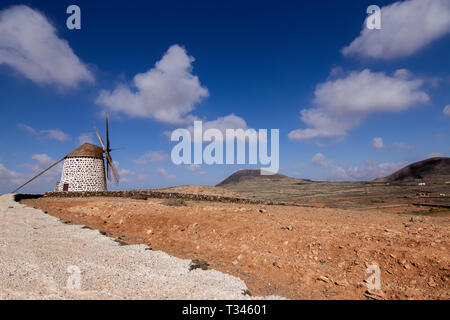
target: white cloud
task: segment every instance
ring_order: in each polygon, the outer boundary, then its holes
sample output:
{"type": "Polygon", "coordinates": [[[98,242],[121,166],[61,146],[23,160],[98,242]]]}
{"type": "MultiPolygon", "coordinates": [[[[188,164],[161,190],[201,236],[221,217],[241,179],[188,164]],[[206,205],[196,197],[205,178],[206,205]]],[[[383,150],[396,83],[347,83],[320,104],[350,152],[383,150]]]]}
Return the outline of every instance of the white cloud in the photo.
{"type": "Polygon", "coordinates": [[[27,125],[22,123],[18,123],[17,126],[22,129],[36,136],[41,139],[51,139],[61,141],[61,142],[66,141],[70,139],[69,135],[65,133],[61,130],[59,129],[52,129],[42,130],[38,131],[31,127],[27,125]]]}
{"type": "Polygon", "coordinates": [[[444,107],[443,112],[444,115],[450,117],[450,105],[448,105],[444,107]]]}
{"type": "Polygon", "coordinates": [[[81,135],[77,137],[77,141],[79,145],[81,145],[85,143],[88,143],[93,144],[94,142],[93,138],[93,134],[91,133],[82,133],[81,135]]]}
{"type": "Polygon", "coordinates": [[[3,185],[9,185],[7,186],[13,185],[17,185],[17,186],[21,184],[25,181],[25,175],[9,169],[4,166],[0,161],[0,184],[3,185]]]}
{"type": "Polygon", "coordinates": [[[399,78],[404,80],[411,79],[413,76],[411,72],[409,70],[405,69],[399,69],[394,72],[394,77],[399,78]]]}
{"type": "Polygon", "coordinates": [[[385,162],[377,164],[376,162],[371,160],[367,160],[363,166],[346,168],[338,165],[334,167],[330,174],[328,179],[338,181],[365,181],[372,180],[376,178],[383,177],[391,174],[405,166],[408,163],[404,162],[385,162]]]}
{"type": "Polygon", "coordinates": [[[207,131],[205,130],[212,128],[220,130],[225,136],[226,130],[227,129],[238,129],[240,128],[245,130],[248,128],[247,125],[246,121],[242,118],[232,113],[232,114],[223,117],[219,117],[215,120],[209,121],[203,123],[203,131],[207,131]]]}
{"type": "Polygon", "coordinates": [[[379,149],[384,148],[384,146],[383,139],[380,137],[375,137],[374,139],[373,137],[372,147],[375,149],[379,149]]]}
{"type": "Polygon", "coordinates": [[[140,156],[138,159],[132,161],[138,164],[144,164],[152,162],[156,162],[165,161],[170,157],[168,155],[162,152],[158,151],[149,151],[151,152],[147,152],[140,156]]]}
{"type": "Polygon", "coordinates": [[[442,37],[450,32],[450,1],[446,0],[412,0],[408,1],[400,1],[381,8],[381,30],[369,30],[364,22],[360,36],[353,40],[350,45],[342,49],[343,55],[358,55],[364,57],[383,59],[390,59],[412,55],[433,41],[442,37]]]}
{"type": "Polygon", "coordinates": [[[144,174],[141,174],[137,176],[137,180],[140,182],[146,181],[148,179],[148,175],[144,174]]]}
{"type": "Polygon", "coordinates": [[[177,177],[168,173],[167,172],[164,168],[156,168],[156,171],[165,177],[165,178],[170,179],[174,179],[177,177]]]}
{"type": "Polygon", "coordinates": [[[372,72],[368,69],[365,69],[360,72],[351,72],[347,77],[325,82],[316,87],[314,101],[316,105],[326,108],[335,115],[345,114],[349,112],[368,113],[379,111],[401,111],[410,107],[413,103],[422,102],[428,102],[429,98],[426,93],[418,90],[424,82],[421,80],[407,80],[402,77],[389,76],[381,72],[372,72]]]}
{"type": "MultiPolygon", "coordinates": [[[[120,178],[120,182],[129,182],[133,181],[128,176],[135,175],[135,172],[131,170],[127,169],[124,169],[120,168],[120,164],[119,161],[113,161],[114,167],[115,167],[120,178]]],[[[113,174],[112,171],[111,174],[113,174]]]]}
{"type": "MultiPolygon", "coordinates": [[[[25,168],[35,173],[38,173],[47,168],[52,164],[56,162],[56,160],[46,154],[33,154],[30,158],[36,161],[32,163],[27,163],[19,164],[18,167],[25,168]]],[[[62,161],[60,163],[45,173],[44,178],[53,177],[60,175],[63,165],[62,161]]]]}
{"type": "Polygon", "coordinates": [[[441,157],[445,157],[444,156],[442,153],[438,152],[433,152],[428,154],[427,153],[426,158],[441,157]]]}
{"type": "Polygon", "coordinates": [[[58,37],[56,30],[49,22],[43,14],[29,7],[23,5],[19,5],[0,11],[0,64],[4,63],[16,70],[32,81],[41,84],[54,84],[66,87],[73,87],[82,81],[93,82],[94,78],[92,74],[74,53],[66,41],[58,37]]]}
{"type": "Polygon", "coordinates": [[[18,123],[17,126],[22,129],[23,129],[28,132],[34,135],[37,135],[38,133],[35,129],[27,125],[22,123],[18,123]]]}
{"type": "Polygon", "coordinates": [[[316,86],[314,101],[315,107],[301,110],[301,120],[310,128],[293,130],[289,134],[289,139],[306,139],[345,136],[349,130],[357,126],[370,114],[377,112],[397,112],[405,110],[419,103],[425,103],[429,102],[429,96],[420,89],[424,81],[418,79],[404,79],[405,71],[403,71],[394,76],[373,72],[367,68],[359,72],[355,71],[342,78],[329,80],[316,86]]]}
{"type": "MultiPolygon", "coordinates": [[[[232,113],[228,115],[223,117],[219,117],[215,120],[207,121],[202,121],[202,129],[203,133],[209,129],[218,129],[222,134],[224,139],[226,136],[226,129],[240,129],[247,130],[248,128],[246,121],[242,118],[232,113]]],[[[187,128],[193,137],[194,128],[192,125],[187,128]]]]}
{"type": "MultiPolygon", "coordinates": [[[[22,166],[30,169],[36,173],[40,172],[45,169],[46,169],[51,165],[57,161],[46,154],[33,154],[32,157],[33,160],[37,161],[37,164],[23,164],[22,166]]],[[[60,163],[48,171],[38,179],[46,181],[48,183],[53,182],[61,176],[63,165],[62,161],[60,163]]]]}
{"type": "Polygon", "coordinates": [[[315,164],[325,167],[329,167],[333,165],[333,160],[331,160],[325,159],[325,156],[321,153],[316,153],[312,158],[312,163],[315,164]]]}
{"type": "Polygon", "coordinates": [[[38,161],[38,162],[40,166],[45,168],[52,164],[52,163],[56,162],[55,160],[46,154],[33,154],[32,157],[32,159],[38,161]]]}
{"type": "Polygon", "coordinates": [[[312,159],[312,163],[328,169],[329,170],[327,180],[336,181],[365,181],[386,176],[394,172],[408,164],[405,162],[385,162],[377,164],[374,160],[367,160],[362,166],[348,167],[347,165],[337,164],[332,160],[327,158],[321,153],[316,153],[312,159]]]}
{"type": "Polygon", "coordinates": [[[205,175],[208,173],[204,171],[201,171],[201,166],[197,164],[192,164],[190,165],[185,168],[189,171],[194,172],[199,175],[205,175]]]}
{"type": "Polygon", "coordinates": [[[201,86],[198,77],[192,74],[192,64],[194,58],[187,55],[186,50],[178,45],[172,45],[159,62],[155,63],[155,67],[144,73],[135,75],[133,82],[133,88],[125,84],[118,85],[112,92],[104,90],[102,90],[96,102],[112,112],[123,113],[135,117],[153,118],[158,121],[169,123],[186,123],[196,117],[189,114],[194,108],[194,104],[209,96],[208,89],[201,86]]]}
{"type": "Polygon", "coordinates": [[[45,139],[52,139],[57,140],[62,142],[68,140],[69,138],[69,136],[61,130],[59,129],[51,129],[47,130],[42,130],[40,131],[41,137],[43,137],[45,139]]]}
{"type": "Polygon", "coordinates": [[[201,169],[200,165],[196,164],[192,164],[188,166],[185,168],[189,171],[190,171],[194,172],[197,171],[201,169]]]}
{"type": "MultiPolygon", "coordinates": [[[[0,186],[3,185],[17,187],[37,174],[48,168],[52,164],[56,162],[56,160],[46,154],[34,154],[30,157],[35,161],[30,163],[24,163],[17,165],[17,167],[24,168],[28,171],[25,173],[21,173],[8,169],[0,162],[0,186]]],[[[27,185],[27,187],[33,186],[39,189],[48,188],[48,184],[52,184],[59,179],[64,164],[60,162],[35,180],[27,185]]]]}

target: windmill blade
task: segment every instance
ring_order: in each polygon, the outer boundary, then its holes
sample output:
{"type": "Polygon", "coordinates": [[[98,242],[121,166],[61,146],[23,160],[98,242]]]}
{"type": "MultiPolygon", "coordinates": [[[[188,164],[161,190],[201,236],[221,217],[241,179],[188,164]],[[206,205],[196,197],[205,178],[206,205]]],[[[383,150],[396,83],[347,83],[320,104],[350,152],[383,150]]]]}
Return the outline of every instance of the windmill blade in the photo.
{"type": "Polygon", "coordinates": [[[119,176],[116,169],[114,165],[111,157],[109,153],[110,152],[106,152],[107,162],[108,160],[111,170],[112,170],[114,179],[117,184],[119,181],[119,176]]]}
{"type": "Polygon", "coordinates": [[[109,181],[111,180],[110,173],[109,161],[107,159],[106,162],[106,177],[109,181]]]}
{"type": "Polygon", "coordinates": [[[111,151],[110,146],[109,133],[108,118],[106,115],[106,138],[107,142],[106,147],[109,153],[111,151]]]}
{"type": "Polygon", "coordinates": [[[109,152],[113,151],[122,150],[126,148],[124,147],[121,147],[117,148],[113,148],[109,150],[109,152]]]}
{"type": "Polygon", "coordinates": [[[112,159],[108,151],[105,146],[103,141],[97,129],[94,124],[94,129],[101,144],[107,159],[107,161],[112,170],[115,181],[117,184],[119,181],[119,176],[116,170],[112,161],[112,159]]]}
{"type": "Polygon", "coordinates": [[[102,146],[103,150],[106,150],[106,148],[102,139],[95,125],[93,125],[94,129],[99,140],[102,146]]]}
{"type": "Polygon", "coordinates": [[[55,166],[63,160],[64,160],[67,155],[65,156],[51,165],[47,168],[39,173],[17,188],[13,191],[11,192],[14,193],[15,193],[23,187],[34,180],[41,175],[55,166]]]}

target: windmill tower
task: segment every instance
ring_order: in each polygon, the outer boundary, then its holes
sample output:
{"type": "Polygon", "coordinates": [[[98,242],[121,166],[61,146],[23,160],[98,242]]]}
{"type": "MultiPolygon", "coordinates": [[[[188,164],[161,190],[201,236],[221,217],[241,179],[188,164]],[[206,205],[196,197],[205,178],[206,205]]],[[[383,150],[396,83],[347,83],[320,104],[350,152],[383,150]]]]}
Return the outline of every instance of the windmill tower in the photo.
{"type": "Polygon", "coordinates": [[[106,118],[106,147],[94,124],[94,129],[102,147],[97,146],[89,143],[85,143],[44,170],[13,191],[13,193],[17,192],[21,188],[64,160],[62,172],[60,181],[56,183],[55,191],[105,191],[107,188],[107,179],[111,181],[111,175],[110,170],[112,171],[115,182],[119,183],[119,177],[117,171],[114,166],[110,153],[112,150],[110,147],[108,123],[108,118],[106,118]],[[104,154],[106,159],[106,166],[105,168],[104,154]]]}
{"type": "Polygon", "coordinates": [[[106,184],[105,169],[103,155],[103,149],[97,146],[87,143],[85,143],[65,157],[62,171],[61,180],[57,184],[54,191],[106,191],[106,184]]]}

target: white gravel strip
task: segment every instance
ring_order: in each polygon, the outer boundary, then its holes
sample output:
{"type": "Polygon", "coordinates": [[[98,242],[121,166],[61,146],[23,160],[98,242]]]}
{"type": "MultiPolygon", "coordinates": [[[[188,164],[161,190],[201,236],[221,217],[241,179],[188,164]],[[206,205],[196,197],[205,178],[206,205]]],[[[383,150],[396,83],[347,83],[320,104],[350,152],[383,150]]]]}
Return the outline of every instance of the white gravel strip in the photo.
{"type": "MultiPolygon", "coordinates": [[[[66,225],[56,218],[36,209],[26,207],[19,203],[15,202],[12,194],[0,195],[0,299],[234,299],[251,299],[256,298],[243,295],[242,290],[247,289],[245,283],[236,277],[213,270],[205,270],[197,269],[189,271],[190,260],[185,260],[170,256],[162,251],[152,251],[145,245],[131,245],[121,246],[116,242],[94,230],[84,229],[78,225],[66,225]]],[[[264,299],[278,299],[281,297],[269,296],[264,299]]]]}

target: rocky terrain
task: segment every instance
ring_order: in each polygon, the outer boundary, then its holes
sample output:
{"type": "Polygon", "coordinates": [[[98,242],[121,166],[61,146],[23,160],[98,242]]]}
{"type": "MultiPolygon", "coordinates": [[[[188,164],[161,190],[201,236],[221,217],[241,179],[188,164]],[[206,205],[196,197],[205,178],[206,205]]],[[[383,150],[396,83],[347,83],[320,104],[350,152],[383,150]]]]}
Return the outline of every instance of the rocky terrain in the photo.
{"type": "Polygon", "coordinates": [[[315,181],[291,178],[280,174],[269,176],[260,175],[260,170],[241,170],[236,172],[217,185],[223,188],[238,194],[246,198],[267,201],[297,203],[302,205],[309,204],[337,208],[364,208],[403,205],[424,204],[450,207],[450,158],[431,158],[407,166],[387,177],[376,179],[372,181],[350,182],[335,182],[315,181]]]}
{"type": "Polygon", "coordinates": [[[259,170],[240,170],[214,187],[200,186],[183,186],[154,190],[138,190],[107,192],[48,193],[43,197],[17,196],[17,200],[31,207],[39,208],[69,224],[83,225],[116,239],[121,246],[132,244],[146,244],[154,250],[160,250],[179,258],[191,260],[193,268],[201,270],[211,268],[243,279],[251,294],[255,296],[277,295],[293,299],[450,299],[450,245],[450,185],[447,180],[449,172],[448,158],[433,158],[410,165],[387,177],[369,182],[321,182],[291,178],[280,174],[269,176],[260,175],[259,170]],[[372,286],[374,278],[379,280],[380,288],[372,286]]]}
{"type": "Polygon", "coordinates": [[[405,204],[361,209],[323,208],[319,202],[309,207],[265,205],[203,201],[185,201],[173,204],[166,199],[151,199],[143,200],[110,197],[48,198],[22,200],[27,206],[39,208],[69,224],[81,224],[114,238],[122,244],[146,244],[154,250],[160,250],[180,258],[198,261],[202,265],[243,279],[251,294],[256,296],[276,295],[294,299],[449,299],[450,287],[449,240],[450,212],[444,208],[438,209],[405,204]],[[380,271],[380,290],[368,288],[369,278],[377,267],[380,271]]]}
{"type": "MultiPolygon", "coordinates": [[[[164,299],[254,299],[246,293],[248,289],[242,280],[207,268],[207,264],[201,261],[197,262],[179,259],[160,251],[155,251],[143,244],[125,246],[120,240],[109,238],[103,233],[84,226],[64,224],[58,219],[39,210],[28,208],[14,201],[13,194],[0,195],[0,299],[164,299]]],[[[268,299],[279,299],[271,295],[268,299]]]]}

